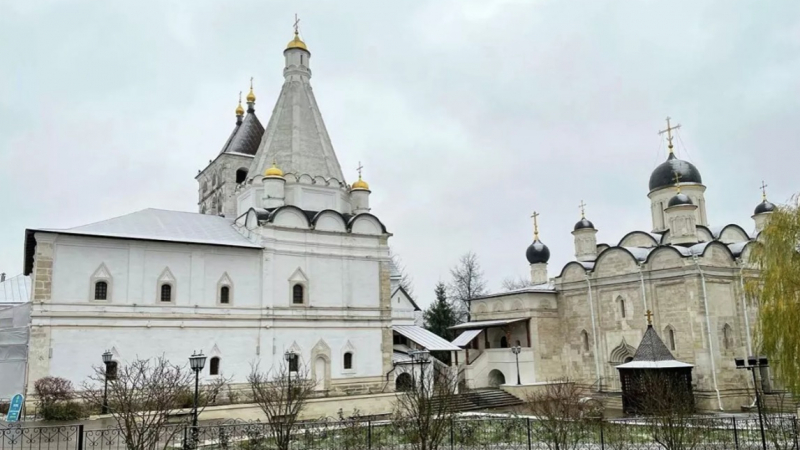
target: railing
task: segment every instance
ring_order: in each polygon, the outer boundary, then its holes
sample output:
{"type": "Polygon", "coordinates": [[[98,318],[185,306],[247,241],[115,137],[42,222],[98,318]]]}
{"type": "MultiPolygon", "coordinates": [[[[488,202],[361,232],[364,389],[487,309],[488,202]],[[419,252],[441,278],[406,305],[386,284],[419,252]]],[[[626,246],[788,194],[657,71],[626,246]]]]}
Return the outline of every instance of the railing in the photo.
{"type": "MultiPolygon", "coordinates": [[[[625,449],[646,450],[657,449],[736,450],[763,449],[758,418],[703,418],[681,419],[680,424],[658,424],[641,419],[554,422],[516,417],[458,417],[449,420],[438,447],[444,450],[532,450],[537,449],[610,450],[625,449]]],[[[84,430],[82,425],[28,428],[0,428],[0,450],[265,450],[277,448],[268,424],[257,422],[242,422],[200,426],[195,429],[180,425],[166,426],[155,432],[144,442],[126,442],[125,434],[117,429],[84,430]]],[[[330,420],[297,424],[291,435],[290,450],[314,450],[409,449],[415,447],[413,427],[384,420],[330,420]]],[[[766,448],[777,450],[798,450],[797,418],[786,416],[770,416],[765,432],[766,448]]]]}

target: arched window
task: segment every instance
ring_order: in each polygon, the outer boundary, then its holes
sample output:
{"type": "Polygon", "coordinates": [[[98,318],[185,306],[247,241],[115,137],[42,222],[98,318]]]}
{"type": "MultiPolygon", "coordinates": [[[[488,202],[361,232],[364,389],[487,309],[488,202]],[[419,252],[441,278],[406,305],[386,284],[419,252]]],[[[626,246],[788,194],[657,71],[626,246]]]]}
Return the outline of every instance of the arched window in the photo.
{"type": "Polygon", "coordinates": [[[500,340],[500,348],[508,348],[508,342],[506,336],[502,336],[500,340]]]}
{"type": "Polygon", "coordinates": [[[172,286],[166,283],[161,285],[160,294],[160,301],[165,302],[171,302],[172,300],[172,286]]]}
{"type": "Polygon", "coordinates": [[[215,356],[215,357],[210,358],[209,370],[209,374],[212,375],[219,375],[220,371],[220,358],[215,356]]]}
{"type": "Polygon", "coordinates": [[[248,170],[244,168],[243,168],[236,170],[236,184],[240,184],[246,180],[248,170]]]}
{"type": "Polygon", "coordinates": [[[344,369],[348,370],[353,368],[353,356],[352,352],[346,352],[343,357],[343,361],[344,369]]]}
{"type": "Polygon", "coordinates": [[[230,302],[230,290],[229,286],[222,286],[220,289],[220,303],[223,304],[229,304],[230,302]]]}
{"type": "Polygon", "coordinates": [[[725,350],[732,349],[734,346],[733,332],[730,325],[726,323],[723,327],[723,345],[725,350]]]}
{"type": "Polygon", "coordinates": [[[622,318],[626,318],[626,314],[625,303],[624,299],[621,298],[623,297],[618,297],[620,316],[622,318]]]}
{"type": "Polygon", "coordinates": [[[99,281],[95,283],[94,294],[94,300],[107,300],[108,296],[108,285],[106,281],[99,281]]]}
{"type": "Polygon", "coordinates": [[[303,304],[304,302],[304,289],[302,285],[300,284],[295,284],[293,287],[293,304],[303,304]]]}
{"type": "Polygon", "coordinates": [[[582,331],[581,332],[581,339],[583,350],[587,352],[590,350],[589,337],[588,332],[584,330],[582,331]]]}
{"type": "Polygon", "coordinates": [[[669,326],[668,326],[666,330],[667,343],[669,350],[673,351],[676,350],[676,345],[675,332],[673,328],[669,326]]]}

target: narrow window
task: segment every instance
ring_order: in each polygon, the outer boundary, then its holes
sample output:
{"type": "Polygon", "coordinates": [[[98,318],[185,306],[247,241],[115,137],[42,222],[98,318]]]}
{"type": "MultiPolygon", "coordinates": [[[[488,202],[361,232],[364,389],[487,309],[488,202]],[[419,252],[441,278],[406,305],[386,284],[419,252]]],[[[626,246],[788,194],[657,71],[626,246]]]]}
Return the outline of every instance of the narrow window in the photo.
{"type": "Polygon", "coordinates": [[[289,371],[292,372],[298,372],[298,364],[299,356],[295,354],[289,361],[289,371]]]}
{"type": "Polygon", "coordinates": [[[220,290],[220,303],[223,304],[229,304],[230,300],[230,288],[227,286],[222,286],[220,290]]]}
{"type": "Polygon", "coordinates": [[[343,360],[344,365],[344,369],[352,369],[352,365],[353,355],[351,352],[346,352],[344,355],[344,362],[343,360]]]}
{"type": "Polygon", "coordinates": [[[676,348],[675,337],[675,333],[673,329],[669,328],[667,333],[668,335],[668,341],[670,350],[674,351],[676,348]]]}
{"type": "Polygon", "coordinates": [[[246,180],[247,176],[247,169],[242,168],[236,171],[236,184],[240,184],[244,182],[246,180]]]}
{"type": "Polygon", "coordinates": [[[297,284],[293,286],[293,304],[303,304],[304,302],[304,290],[302,285],[298,284],[297,284]]]}
{"type": "Polygon", "coordinates": [[[210,359],[209,374],[212,375],[219,375],[220,365],[220,358],[218,357],[213,357],[210,359]]]}
{"type": "Polygon", "coordinates": [[[620,298],[619,303],[620,301],[620,312],[621,318],[625,318],[626,316],[625,304],[624,300],[620,298]]]}
{"type": "Polygon", "coordinates": [[[508,342],[506,336],[502,336],[500,342],[500,348],[507,348],[508,346],[508,342]]]}
{"type": "Polygon", "coordinates": [[[163,302],[170,302],[171,300],[171,296],[172,292],[171,285],[167,284],[163,284],[161,287],[161,293],[160,300],[163,302]]]}
{"type": "Polygon", "coordinates": [[[725,350],[730,349],[734,346],[732,329],[729,324],[725,324],[723,328],[723,343],[725,350]]]}
{"type": "Polygon", "coordinates": [[[581,335],[582,343],[584,351],[589,351],[589,338],[588,334],[585,330],[581,332],[581,335]]]}
{"type": "Polygon", "coordinates": [[[107,300],[108,289],[108,285],[106,281],[99,281],[95,283],[94,300],[107,300]]]}

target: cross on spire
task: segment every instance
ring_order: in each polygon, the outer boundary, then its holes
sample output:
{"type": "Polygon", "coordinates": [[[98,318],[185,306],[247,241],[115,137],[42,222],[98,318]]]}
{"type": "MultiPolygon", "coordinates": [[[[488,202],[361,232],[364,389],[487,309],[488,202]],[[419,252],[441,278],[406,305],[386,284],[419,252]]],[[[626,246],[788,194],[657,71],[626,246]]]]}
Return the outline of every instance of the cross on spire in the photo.
{"type": "Polygon", "coordinates": [[[652,320],[653,314],[648,308],[645,315],[647,319],[648,325],[652,325],[652,320]]]}
{"type": "Polygon", "coordinates": [[[768,186],[762,179],[762,183],[760,187],[762,191],[762,200],[765,201],[766,201],[766,187],[768,187],[768,186]]]}
{"type": "Polygon", "coordinates": [[[538,225],[538,220],[539,213],[535,211],[534,211],[531,216],[533,218],[534,224],[534,240],[538,240],[539,236],[538,225]]]}
{"type": "Polygon", "coordinates": [[[680,123],[672,127],[670,123],[671,119],[669,116],[666,119],[667,125],[667,129],[659,131],[659,135],[664,135],[662,134],[667,133],[668,147],[670,155],[673,153],[673,146],[672,139],[673,141],[672,131],[680,128],[681,127],[680,123]]]}
{"type": "Polygon", "coordinates": [[[360,161],[359,161],[357,169],[359,175],[359,179],[363,178],[362,177],[362,170],[364,167],[361,163],[360,161]]]}
{"type": "Polygon", "coordinates": [[[293,26],[295,35],[298,35],[299,33],[299,25],[300,19],[299,19],[297,14],[295,14],[295,20],[293,26]]]}
{"type": "Polygon", "coordinates": [[[585,206],[587,206],[582,199],[581,202],[579,206],[581,213],[581,218],[584,219],[585,219],[585,206]]]}

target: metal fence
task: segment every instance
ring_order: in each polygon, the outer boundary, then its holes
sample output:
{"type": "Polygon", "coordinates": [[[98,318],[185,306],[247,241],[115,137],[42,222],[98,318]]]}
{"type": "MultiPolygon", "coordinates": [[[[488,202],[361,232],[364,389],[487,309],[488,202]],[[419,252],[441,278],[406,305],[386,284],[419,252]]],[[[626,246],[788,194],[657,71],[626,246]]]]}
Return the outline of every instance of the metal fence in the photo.
{"type": "MultiPolygon", "coordinates": [[[[546,421],[527,418],[463,417],[452,419],[446,428],[439,446],[440,450],[537,450],[541,449],[584,450],[648,450],[652,449],[741,450],[771,449],[778,450],[799,450],[796,417],[781,416],[768,418],[766,425],[763,445],[758,418],[694,418],[690,420],[662,421],[635,419],[596,421],[546,421]]],[[[243,422],[191,427],[170,425],[159,430],[143,442],[127,442],[124,433],[117,429],[84,430],[83,425],[29,428],[0,428],[0,450],[269,450],[277,448],[268,424],[257,422],[243,422]]],[[[390,421],[347,420],[333,421],[298,423],[292,434],[290,450],[308,450],[411,449],[415,447],[413,432],[390,421]]]]}

